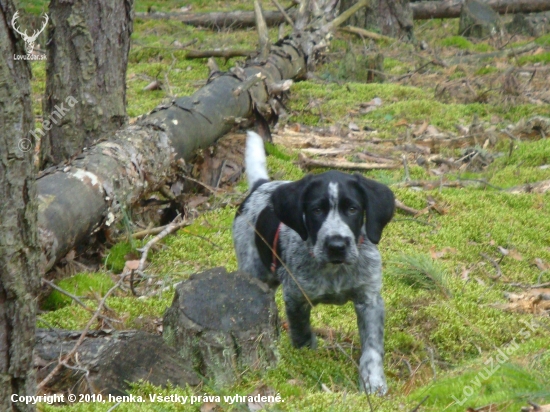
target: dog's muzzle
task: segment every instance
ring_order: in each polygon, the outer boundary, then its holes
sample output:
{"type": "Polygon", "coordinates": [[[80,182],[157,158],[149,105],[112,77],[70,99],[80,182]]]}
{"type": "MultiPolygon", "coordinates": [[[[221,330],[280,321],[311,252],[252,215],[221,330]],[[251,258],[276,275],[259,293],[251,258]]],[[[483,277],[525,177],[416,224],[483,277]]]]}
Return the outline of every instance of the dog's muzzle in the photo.
{"type": "Polygon", "coordinates": [[[339,235],[337,235],[328,237],[325,243],[325,248],[327,259],[330,263],[336,264],[345,263],[347,256],[349,247],[351,243],[350,239],[339,235]]]}

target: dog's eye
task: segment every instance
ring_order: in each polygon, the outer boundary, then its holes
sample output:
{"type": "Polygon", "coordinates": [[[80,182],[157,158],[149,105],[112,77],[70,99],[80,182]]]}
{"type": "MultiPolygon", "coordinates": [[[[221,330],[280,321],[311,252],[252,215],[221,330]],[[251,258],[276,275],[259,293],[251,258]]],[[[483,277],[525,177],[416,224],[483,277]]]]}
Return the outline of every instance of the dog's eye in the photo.
{"type": "Polygon", "coordinates": [[[323,212],[321,208],[316,208],[312,210],[313,214],[318,216],[322,214],[323,212]]]}
{"type": "Polygon", "coordinates": [[[352,206],[348,208],[348,214],[353,215],[355,215],[358,211],[358,209],[357,208],[352,206]]]}

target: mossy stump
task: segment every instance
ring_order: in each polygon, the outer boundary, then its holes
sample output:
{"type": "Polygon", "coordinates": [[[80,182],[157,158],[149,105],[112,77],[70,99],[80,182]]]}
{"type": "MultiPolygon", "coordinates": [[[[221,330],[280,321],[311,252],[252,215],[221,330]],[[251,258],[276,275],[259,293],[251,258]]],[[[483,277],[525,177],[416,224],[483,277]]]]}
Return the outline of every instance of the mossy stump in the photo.
{"type": "Polygon", "coordinates": [[[466,37],[485,38],[498,33],[502,30],[502,27],[499,15],[489,6],[476,0],[466,0],[463,4],[460,16],[459,30],[458,34],[466,37]]]}
{"type": "Polygon", "coordinates": [[[508,23],[506,27],[509,33],[522,34],[535,37],[539,37],[547,33],[550,33],[550,11],[545,13],[537,13],[525,14],[519,13],[514,15],[512,22],[508,23]]]}
{"type": "Polygon", "coordinates": [[[228,273],[224,268],[215,268],[201,273],[192,275],[189,280],[178,284],[172,305],[165,313],[163,324],[163,336],[166,342],[177,350],[182,357],[192,362],[194,369],[203,376],[219,385],[228,385],[234,383],[242,371],[249,370],[256,370],[274,366],[277,360],[276,349],[276,340],[278,336],[278,315],[273,293],[267,285],[241,272],[228,273]]]}

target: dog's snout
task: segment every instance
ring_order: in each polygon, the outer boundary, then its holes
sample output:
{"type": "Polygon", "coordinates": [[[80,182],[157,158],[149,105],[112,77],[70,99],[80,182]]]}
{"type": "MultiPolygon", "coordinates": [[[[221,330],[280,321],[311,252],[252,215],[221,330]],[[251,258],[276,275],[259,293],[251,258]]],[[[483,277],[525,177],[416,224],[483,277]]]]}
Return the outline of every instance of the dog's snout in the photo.
{"type": "Polygon", "coordinates": [[[349,239],[339,235],[328,237],[326,243],[326,247],[328,254],[329,260],[334,263],[340,263],[344,261],[346,257],[347,250],[350,244],[350,240],[349,239]]]}

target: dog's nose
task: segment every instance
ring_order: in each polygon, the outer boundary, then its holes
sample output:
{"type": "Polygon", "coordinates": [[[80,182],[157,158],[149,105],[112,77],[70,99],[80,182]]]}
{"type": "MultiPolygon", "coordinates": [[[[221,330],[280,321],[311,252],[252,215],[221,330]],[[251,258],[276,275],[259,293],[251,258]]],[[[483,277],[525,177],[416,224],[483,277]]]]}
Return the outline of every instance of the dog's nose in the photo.
{"type": "Polygon", "coordinates": [[[345,238],[341,236],[332,236],[327,239],[326,246],[328,254],[330,261],[335,262],[341,262],[345,259],[346,255],[346,251],[350,243],[349,239],[345,238]]]}

